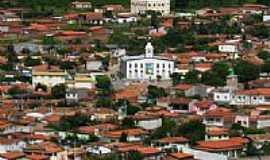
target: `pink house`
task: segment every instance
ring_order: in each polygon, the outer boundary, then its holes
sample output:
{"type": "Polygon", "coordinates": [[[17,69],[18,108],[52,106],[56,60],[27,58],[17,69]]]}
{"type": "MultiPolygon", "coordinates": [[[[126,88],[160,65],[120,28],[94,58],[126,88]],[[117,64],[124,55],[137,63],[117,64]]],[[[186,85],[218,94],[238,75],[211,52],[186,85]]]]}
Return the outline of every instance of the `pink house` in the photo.
{"type": "Polygon", "coordinates": [[[189,112],[192,113],[196,114],[197,115],[202,115],[207,112],[207,111],[212,110],[217,108],[217,106],[213,101],[207,100],[203,100],[199,101],[194,101],[190,104],[189,108],[189,112]]]}

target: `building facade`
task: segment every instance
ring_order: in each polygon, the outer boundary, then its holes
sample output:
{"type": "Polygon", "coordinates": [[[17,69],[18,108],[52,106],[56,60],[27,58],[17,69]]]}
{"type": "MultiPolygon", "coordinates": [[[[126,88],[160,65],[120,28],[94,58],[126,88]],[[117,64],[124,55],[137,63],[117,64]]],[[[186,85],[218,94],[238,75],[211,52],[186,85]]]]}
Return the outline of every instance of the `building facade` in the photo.
{"type": "Polygon", "coordinates": [[[172,77],[169,76],[174,72],[174,65],[175,65],[173,60],[163,57],[158,56],[154,56],[154,49],[151,43],[147,43],[146,47],[145,48],[145,55],[135,56],[126,56],[121,59],[121,72],[125,79],[130,80],[159,80],[157,79],[164,80],[168,80],[172,77]]]}
{"type": "Polygon", "coordinates": [[[62,71],[56,72],[39,72],[33,71],[32,74],[32,86],[35,87],[39,84],[42,84],[47,86],[48,87],[52,87],[59,84],[64,84],[66,82],[66,78],[67,74],[66,72],[60,72],[62,71]]]}
{"type": "Polygon", "coordinates": [[[159,12],[163,15],[169,15],[170,13],[170,0],[131,0],[131,13],[138,14],[142,14],[146,12],[147,11],[154,11],[159,12]]]}

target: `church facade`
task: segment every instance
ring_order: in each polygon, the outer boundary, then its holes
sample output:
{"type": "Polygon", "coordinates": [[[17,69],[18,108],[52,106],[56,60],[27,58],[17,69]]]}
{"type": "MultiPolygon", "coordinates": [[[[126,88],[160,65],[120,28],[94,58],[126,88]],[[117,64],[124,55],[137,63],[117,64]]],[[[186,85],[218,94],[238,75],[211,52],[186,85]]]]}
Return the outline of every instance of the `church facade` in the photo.
{"type": "Polygon", "coordinates": [[[121,59],[121,72],[125,79],[130,80],[156,80],[160,79],[161,80],[169,80],[171,77],[171,75],[174,71],[175,63],[173,60],[163,57],[158,56],[154,56],[154,48],[151,43],[147,43],[147,44],[145,48],[145,53],[144,55],[136,56],[126,56],[121,59]]]}

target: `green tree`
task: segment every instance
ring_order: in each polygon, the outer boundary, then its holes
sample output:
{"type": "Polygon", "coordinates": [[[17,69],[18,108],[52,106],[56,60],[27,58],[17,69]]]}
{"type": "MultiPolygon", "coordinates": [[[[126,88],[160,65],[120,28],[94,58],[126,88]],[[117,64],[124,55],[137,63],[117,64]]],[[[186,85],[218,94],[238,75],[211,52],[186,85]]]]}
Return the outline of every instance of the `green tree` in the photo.
{"type": "Polygon", "coordinates": [[[135,105],[128,104],[127,109],[127,115],[133,115],[139,111],[142,110],[137,106],[133,106],[135,105]]]}
{"type": "Polygon", "coordinates": [[[53,97],[54,98],[58,99],[65,98],[66,90],[66,85],[64,84],[59,84],[54,86],[53,86],[51,90],[51,93],[53,97]]]}
{"type": "Polygon", "coordinates": [[[270,155],[270,143],[269,142],[265,142],[262,148],[264,155],[270,155]]]}
{"type": "Polygon", "coordinates": [[[226,77],[228,76],[229,72],[229,68],[230,68],[228,64],[223,62],[217,62],[219,63],[215,63],[210,71],[208,71],[202,74],[202,80],[201,78],[202,83],[213,86],[224,86],[226,81],[226,77]]]}
{"type": "Polygon", "coordinates": [[[270,59],[266,60],[265,62],[261,67],[261,72],[265,72],[270,73],[270,59]]]}
{"type": "Polygon", "coordinates": [[[263,50],[259,52],[257,56],[261,59],[265,60],[263,61],[270,60],[270,52],[263,50]]]}
{"type": "Polygon", "coordinates": [[[179,135],[189,138],[190,141],[193,145],[196,141],[203,140],[204,140],[205,136],[205,125],[203,124],[198,120],[194,120],[190,121],[181,125],[180,126],[178,130],[179,135]]]}
{"type": "Polygon", "coordinates": [[[42,42],[42,44],[47,45],[56,45],[58,43],[56,39],[54,37],[50,37],[47,36],[43,37],[42,42]]]}
{"type": "Polygon", "coordinates": [[[127,137],[129,136],[125,133],[122,133],[119,139],[120,142],[127,142],[127,137]]]}
{"type": "Polygon", "coordinates": [[[239,81],[242,82],[246,82],[257,79],[259,76],[260,70],[259,66],[249,63],[245,61],[240,60],[240,61],[237,62],[234,68],[236,75],[240,76],[239,77],[239,81]]]}
{"type": "Polygon", "coordinates": [[[40,65],[41,64],[41,60],[39,59],[34,59],[30,56],[27,56],[25,60],[24,61],[24,65],[27,66],[33,66],[40,65]]]}
{"type": "Polygon", "coordinates": [[[128,155],[128,159],[131,160],[142,160],[143,158],[142,154],[140,154],[140,153],[136,151],[131,151],[133,152],[129,152],[128,155]]]}
{"type": "Polygon", "coordinates": [[[96,82],[97,80],[96,86],[97,88],[102,89],[111,89],[112,86],[111,81],[111,80],[108,76],[104,75],[98,75],[100,76],[96,76],[96,82]]]}
{"type": "Polygon", "coordinates": [[[148,97],[151,99],[155,99],[159,97],[162,97],[167,96],[167,93],[166,93],[164,88],[159,87],[151,85],[149,85],[148,88],[148,97]]]}
{"type": "Polygon", "coordinates": [[[64,70],[71,70],[76,68],[76,64],[74,62],[68,61],[63,61],[61,62],[60,63],[60,68],[64,70]]]}
{"type": "Polygon", "coordinates": [[[178,73],[174,73],[170,76],[172,77],[172,81],[174,86],[180,83],[181,83],[181,75],[178,73]]]}
{"type": "Polygon", "coordinates": [[[193,71],[189,71],[185,76],[184,82],[187,83],[192,84],[201,82],[200,81],[199,72],[195,70],[191,70],[193,71]]]}
{"type": "Polygon", "coordinates": [[[162,127],[159,128],[154,131],[151,136],[151,139],[159,139],[167,136],[171,136],[174,135],[176,127],[176,122],[172,120],[164,119],[162,122],[162,127]]]}
{"type": "Polygon", "coordinates": [[[59,123],[57,124],[51,124],[51,127],[57,130],[64,131],[70,131],[78,127],[79,126],[84,126],[89,124],[92,123],[89,117],[85,115],[77,114],[73,116],[67,116],[61,119],[59,123]]]}
{"type": "Polygon", "coordinates": [[[124,118],[122,121],[122,125],[120,125],[124,128],[131,128],[135,127],[135,123],[133,119],[128,117],[124,118]]]}
{"type": "Polygon", "coordinates": [[[111,98],[107,97],[99,97],[96,102],[96,105],[94,106],[99,107],[112,107],[112,103],[113,103],[111,98]]]}
{"type": "Polygon", "coordinates": [[[18,61],[17,55],[16,55],[13,44],[9,44],[6,49],[6,56],[8,60],[8,63],[11,64],[16,64],[18,61]]]}

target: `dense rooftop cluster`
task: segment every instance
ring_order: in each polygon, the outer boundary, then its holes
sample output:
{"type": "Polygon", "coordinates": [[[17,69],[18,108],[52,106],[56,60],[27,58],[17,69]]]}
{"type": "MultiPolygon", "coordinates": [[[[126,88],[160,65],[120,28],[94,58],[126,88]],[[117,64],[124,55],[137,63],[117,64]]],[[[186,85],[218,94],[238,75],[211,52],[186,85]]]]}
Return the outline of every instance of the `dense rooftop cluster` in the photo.
{"type": "Polygon", "coordinates": [[[53,0],[47,2],[38,0],[18,1],[2,0],[0,6],[0,159],[7,160],[67,160],[72,159],[87,160],[223,160],[265,156],[268,160],[270,153],[270,10],[268,1],[259,0],[252,3],[248,0],[236,1],[232,0],[215,3],[211,0],[206,1],[140,0],[123,1],[119,0],[101,1],[89,1],[53,0]],[[206,8],[206,3],[212,4],[206,8]]]}

